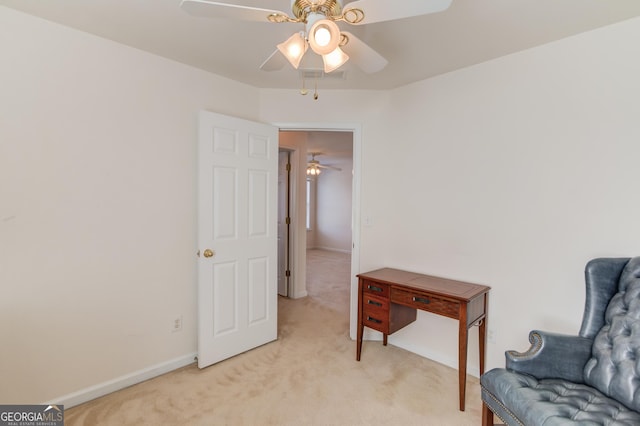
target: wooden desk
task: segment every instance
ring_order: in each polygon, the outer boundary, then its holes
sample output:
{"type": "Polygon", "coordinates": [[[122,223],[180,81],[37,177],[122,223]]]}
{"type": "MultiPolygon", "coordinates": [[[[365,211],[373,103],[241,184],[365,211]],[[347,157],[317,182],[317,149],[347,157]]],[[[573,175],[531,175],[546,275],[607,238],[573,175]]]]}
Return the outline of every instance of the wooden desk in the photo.
{"type": "Polygon", "coordinates": [[[419,309],[459,320],[459,354],[458,358],[460,410],[464,412],[465,406],[468,330],[473,325],[479,325],[479,354],[480,374],[484,373],[485,363],[486,323],[488,293],[491,287],[388,268],[373,271],[357,275],[359,279],[357,345],[356,359],[360,362],[364,326],[383,332],[383,344],[387,345],[387,336],[416,320],[417,309],[419,309]]]}

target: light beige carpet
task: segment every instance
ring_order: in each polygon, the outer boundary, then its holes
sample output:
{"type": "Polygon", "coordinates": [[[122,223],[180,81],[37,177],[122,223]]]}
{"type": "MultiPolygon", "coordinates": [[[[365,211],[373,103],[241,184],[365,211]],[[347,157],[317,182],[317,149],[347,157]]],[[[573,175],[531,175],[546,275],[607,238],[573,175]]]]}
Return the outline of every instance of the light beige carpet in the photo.
{"type": "Polygon", "coordinates": [[[308,297],[296,300],[279,298],[279,340],[202,370],[192,365],[70,409],[65,412],[66,425],[395,425],[480,425],[480,403],[478,379],[469,376],[467,386],[466,412],[458,411],[457,371],[391,345],[385,347],[379,342],[364,342],[361,362],[355,361],[355,343],[348,335],[349,255],[312,249],[308,259],[308,297]]]}

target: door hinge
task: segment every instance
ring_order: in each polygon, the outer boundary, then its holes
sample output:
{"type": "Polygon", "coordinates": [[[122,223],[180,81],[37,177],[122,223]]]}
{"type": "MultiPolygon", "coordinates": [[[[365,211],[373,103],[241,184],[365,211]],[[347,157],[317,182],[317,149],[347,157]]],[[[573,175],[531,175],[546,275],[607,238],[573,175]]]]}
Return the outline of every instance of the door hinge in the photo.
{"type": "Polygon", "coordinates": [[[288,277],[292,276],[291,275],[291,271],[290,270],[286,270],[285,272],[285,276],[288,277]]]}
{"type": "Polygon", "coordinates": [[[288,225],[292,224],[291,223],[291,219],[292,218],[288,217],[285,219],[285,223],[288,225]]]}
{"type": "Polygon", "coordinates": [[[286,165],[286,171],[291,171],[291,165],[292,164],[288,163],[286,165]]]}

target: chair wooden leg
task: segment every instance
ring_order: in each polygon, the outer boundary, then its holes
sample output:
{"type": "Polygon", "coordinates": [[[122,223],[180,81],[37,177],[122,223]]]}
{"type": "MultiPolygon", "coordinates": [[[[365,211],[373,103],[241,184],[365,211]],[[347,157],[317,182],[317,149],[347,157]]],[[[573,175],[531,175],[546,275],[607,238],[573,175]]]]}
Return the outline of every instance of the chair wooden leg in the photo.
{"type": "Polygon", "coordinates": [[[493,412],[489,409],[487,405],[483,402],[482,409],[482,426],[494,426],[494,416],[493,412]]]}

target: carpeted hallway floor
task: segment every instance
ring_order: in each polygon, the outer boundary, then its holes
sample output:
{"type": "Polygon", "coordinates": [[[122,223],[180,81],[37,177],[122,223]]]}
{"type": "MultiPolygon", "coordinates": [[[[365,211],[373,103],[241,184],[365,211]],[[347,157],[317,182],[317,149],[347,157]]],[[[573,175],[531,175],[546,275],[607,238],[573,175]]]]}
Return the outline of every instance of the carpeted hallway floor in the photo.
{"type": "Polygon", "coordinates": [[[458,411],[457,371],[391,345],[384,348],[380,342],[364,342],[362,362],[355,361],[355,342],[349,338],[349,255],[312,249],[308,254],[308,297],[295,300],[279,298],[279,340],[199,371],[195,364],[67,410],[65,414],[66,425],[373,425],[480,425],[480,404],[478,379],[468,377],[466,412],[458,411]]]}

